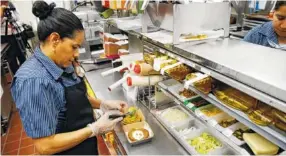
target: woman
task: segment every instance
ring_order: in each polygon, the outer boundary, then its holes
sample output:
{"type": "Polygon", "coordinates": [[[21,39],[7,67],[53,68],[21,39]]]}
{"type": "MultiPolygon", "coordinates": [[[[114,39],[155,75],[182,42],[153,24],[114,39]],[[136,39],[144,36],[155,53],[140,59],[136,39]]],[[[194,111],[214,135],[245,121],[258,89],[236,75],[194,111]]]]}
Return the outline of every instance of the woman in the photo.
{"type": "Polygon", "coordinates": [[[252,43],[261,45],[280,49],[285,49],[286,51],[286,2],[285,0],[283,1],[277,1],[275,6],[275,10],[272,22],[268,22],[264,24],[253,29],[245,36],[244,41],[250,42],[252,43]]]}
{"type": "Polygon", "coordinates": [[[80,20],[71,12],[62,8],[55,8],[54,2],[50,5],[43,1],[36,1],[33,5],[32,13],[41,20],[38,25],[38,37],[40,41],[40,46],[35,49],[35,54],[26,61],[17,72],[14,78],[11,90],[14,100],[19,111],[27,135],[33,138],[37,151],[41,154],[96,155],[97,155],[97,141],[95,136],[113,129],[116,124],[123,119],[121,117],[113,120],[109,119],[109,115],[121,115],[120,110],[127,108],[127,104],[122,101],[104,101],[87,96],[85,85],[81,78],[76,75],[72,64],[79,55],[78,50],[84,40],[84,31],[80,20]],[[93,108],[101,108],[105,113],[99,120],[95,121],[93,117],[93,108]]]}

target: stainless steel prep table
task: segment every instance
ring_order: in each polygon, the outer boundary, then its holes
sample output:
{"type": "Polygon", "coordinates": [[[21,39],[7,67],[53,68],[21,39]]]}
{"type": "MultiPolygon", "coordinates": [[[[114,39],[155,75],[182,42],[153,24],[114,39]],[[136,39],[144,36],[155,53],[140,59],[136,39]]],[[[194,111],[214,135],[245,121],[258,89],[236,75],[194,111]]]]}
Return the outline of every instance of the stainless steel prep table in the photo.
{"type": "MultiPolygon", "coordinates": [[[[174,155],[189,155],[185,150],[168,132],[147,109],[146,107],[139,103],[136,104],[142,111],[147,121],[151,127],[155,135],[151,142],[144,143],[136,146],[131,146],[128,142],[123,132],[119,130],[115,130],[117,135],[128,155],[163,155],[167,154],[174,155]]],[[[111,92],[106,88],[110,85],[116,81],[121,77],[119,73],[115,73],[115,74],[103,77],[99,74],[102,72],[108,70],[108,68],[105,69],[102,69],[94,71],[88,72],[86,73],[86,77],[90,84],[97,97],[101,99],[126,100],[122,88],[120,87],[116,89],[111,92]]]]}

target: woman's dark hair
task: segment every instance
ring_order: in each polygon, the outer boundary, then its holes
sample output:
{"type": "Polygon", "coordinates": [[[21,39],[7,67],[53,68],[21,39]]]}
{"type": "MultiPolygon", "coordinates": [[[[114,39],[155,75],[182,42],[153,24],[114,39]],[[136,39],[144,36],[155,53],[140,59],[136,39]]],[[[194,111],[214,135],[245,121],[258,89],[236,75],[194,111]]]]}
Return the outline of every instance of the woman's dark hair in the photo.
{"type": "Polygon", "coordinates": [[[36,1],[33,5],[32,11],[34,15],[40,19],[37,30],[38,32],[38,37],[40,41],[45,41],[48,36],[52,33],[55,32],[59,34],[61,38],[66,38],[64,37],[72,38],[75,30],[83,30],[83,26],[79,18],[74,14],[70,11],[63,8],[55,8],[55,3],[52,3],[49,5],[45,2],[41,0],[40,1],[36,1]]]}
{"type": "Polygon", "coordinates": [[[280,10],[278,9],[282,6],[286,6],[286,1],[284,0],[277,0],[276,5],[275,3],[275,8],[273,9],[278,10],[280,10]]]}

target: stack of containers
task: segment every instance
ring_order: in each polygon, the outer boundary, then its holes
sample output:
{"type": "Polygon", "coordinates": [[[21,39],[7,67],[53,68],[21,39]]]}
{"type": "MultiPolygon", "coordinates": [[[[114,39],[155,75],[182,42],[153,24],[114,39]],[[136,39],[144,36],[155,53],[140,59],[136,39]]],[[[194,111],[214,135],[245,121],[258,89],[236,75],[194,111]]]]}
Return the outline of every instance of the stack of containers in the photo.
{"type": "MultiPolygon", "coordinates": [[[[171,134],[175,136],[178,140],[190,154],[200,155],[204,154],[211,155],[216,154],[214,155],[231,154],[237,154],[232,149],[228,148],[217,133],[210,130],[204,125],[199,121],[197,120],[187,112],[180,106],[175,106],[156,112],[156,115],[158,119],[168,130],[171,134]],[[204,135],[207,134],[215,139],[220,145],[213,149],[212,149],[205,153],[199,150],[198,148],[199,144],[196,148],[195,145],[190,145],[190,141],[192,141],[196,138],[202,136],[200,135],[204,135]],[[176,117],[180,113],[176,112],[176,114],[171,114],[172,118],[175,118],[170,120],[167,116],[166,118],[166,113],[170,113],[170,110],[175,110],[185,114],[185,117],[180,119],[176,117]]],[[[208,141],[203,144],[208,144],[208,141]]]]}
{"type": "Polygon", "coordinates": [[[127,53],[126,50],[127,52],[129,48],[128,43],[129,43],[127,39],[129,38],[125,35],[120,34],[116,34],[114,35],[109,33],[105,33],[104,36],[104,44],[105,56],[109,58],[114,59],[119,58],[119,52],[121,51],[125,51],[123,52],[127,53]]]}

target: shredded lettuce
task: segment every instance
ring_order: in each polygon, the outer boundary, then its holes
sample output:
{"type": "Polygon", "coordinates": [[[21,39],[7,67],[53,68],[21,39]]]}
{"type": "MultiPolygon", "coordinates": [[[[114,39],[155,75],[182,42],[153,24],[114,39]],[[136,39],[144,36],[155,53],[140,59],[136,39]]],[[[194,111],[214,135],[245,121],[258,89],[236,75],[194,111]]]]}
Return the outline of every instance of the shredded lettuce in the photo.
{"type": "Polygon", "coordinates": [[[197,152],[201,154],[208,154],[210,151],[220,147],[222,147],[222,143],[216,139],[216,138],[209,134],[205,132],[199,136],[195,138],[191,139],[187,139],[188,144],[194,147],[197,152]]]}

